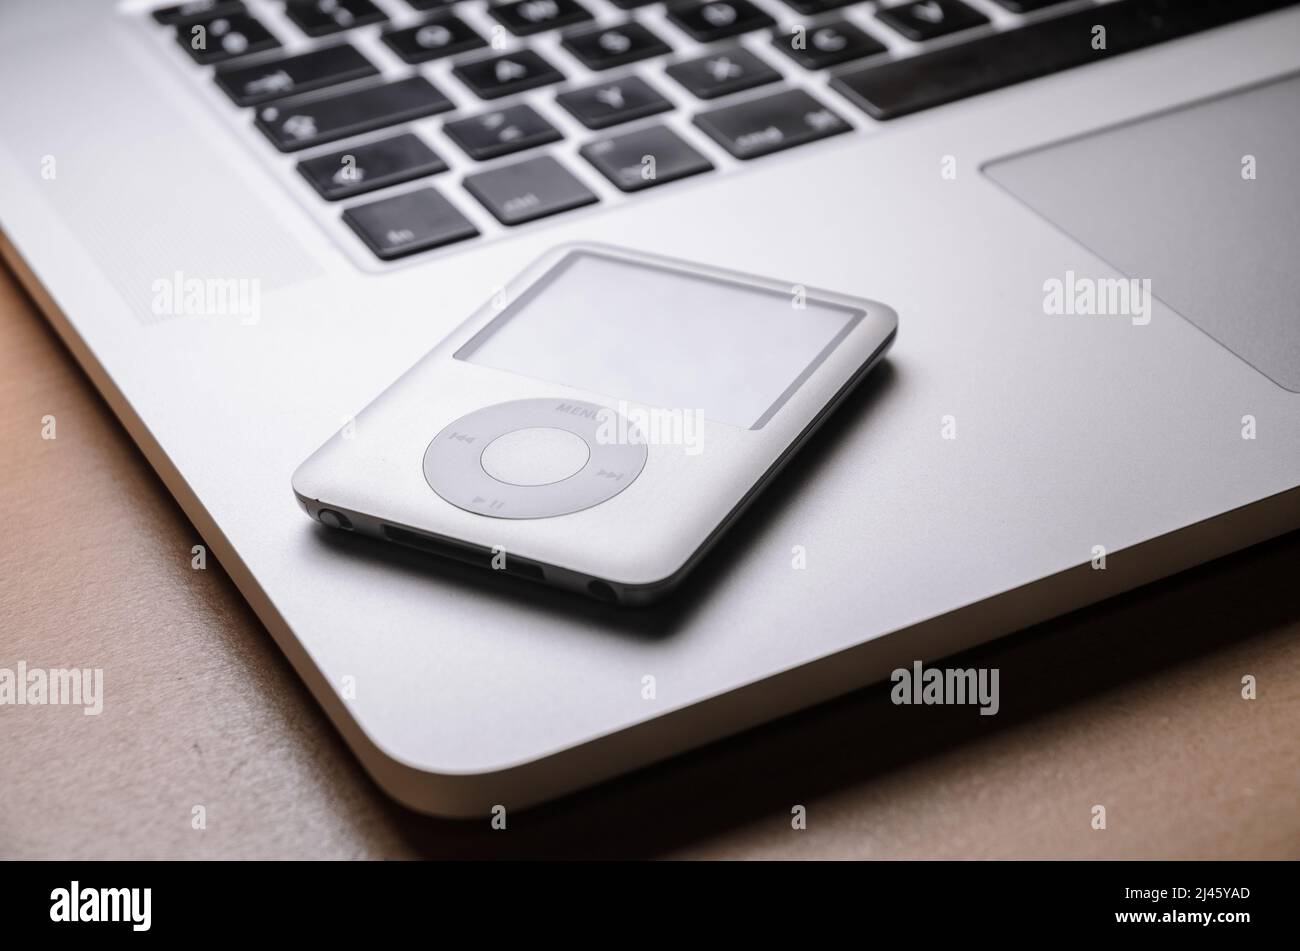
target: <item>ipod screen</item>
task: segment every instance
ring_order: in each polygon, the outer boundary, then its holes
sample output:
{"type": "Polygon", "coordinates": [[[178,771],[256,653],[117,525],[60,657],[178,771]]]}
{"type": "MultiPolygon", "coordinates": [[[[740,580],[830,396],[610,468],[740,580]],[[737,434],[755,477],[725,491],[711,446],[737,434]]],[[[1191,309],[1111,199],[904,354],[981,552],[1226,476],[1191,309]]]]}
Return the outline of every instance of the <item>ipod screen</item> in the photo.
{"type": "Polygon", "coordinates": [[[652,406],[697,411],[709,419],[743,428],[760,428],[864,315],[860,310],[796,297],[796,288],[780,291],[651,264],[635,263],[588,252],[574,252],[560,262],[454,354],[457,359],[652,406]]]}

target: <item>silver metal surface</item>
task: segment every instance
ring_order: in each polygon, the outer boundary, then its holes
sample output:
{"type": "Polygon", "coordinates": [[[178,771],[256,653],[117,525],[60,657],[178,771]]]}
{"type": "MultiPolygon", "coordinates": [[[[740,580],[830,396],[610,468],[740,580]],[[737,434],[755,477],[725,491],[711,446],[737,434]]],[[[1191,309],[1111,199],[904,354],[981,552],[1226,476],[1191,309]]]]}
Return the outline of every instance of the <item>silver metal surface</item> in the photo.
{"type": "Polygon", "coordinates": [[[978,173],[984,163],[1300,68],[1300,10],[1270,15],[880,126],[858,118],[865,133],[757,162],[718,188],[686,185],[381,276],[363,272],[245,143],[230,140],[224,106],[178,81],[175,67],[96,0],[12,0],[0,5],[0,76],[12,93],[0,101],[0,218],[15,261],[52,320],[369,771],[398,800],[434,812],[481,816],[495,802],[517,807],[614,775],[877,679],[902,662],[939,657],[1300,524],[1300,412],[1289,394],[1160,303],[1149,324],[1044,316],[1042,283],[1071,269],[1107,274],[1106,264],[978,173]],[[846,403],[671,603],[635,613],[430,564],[427,558],[307,524],[285,490],[293,467],[531,260],[561,240],[599,240],[888,301],[907,321],[888,362],[846,403]],[[179,266],[196,275],[263,278],[259,319],[152,314],[150,283],[179,266]],[[1087,566],[1096,544],[1110,553],[1105,572],[1087,566]],[[1257,440],[1241,439],[1244,414],[1260,420],[1257,440]],[[41,177],[44,156],[57,159],[57,178],[41,177]],[[643,696],[643,677],[655,677],[654,699],[643,696]]]}

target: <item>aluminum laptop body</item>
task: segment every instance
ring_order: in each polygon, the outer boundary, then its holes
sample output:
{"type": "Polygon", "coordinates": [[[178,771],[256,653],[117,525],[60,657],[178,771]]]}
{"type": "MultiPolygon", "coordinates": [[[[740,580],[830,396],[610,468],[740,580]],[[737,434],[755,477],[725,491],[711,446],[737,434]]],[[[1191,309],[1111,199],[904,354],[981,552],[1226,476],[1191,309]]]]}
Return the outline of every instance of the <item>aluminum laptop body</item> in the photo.
{"type": "MultiPolygon", "coordinates": [[[[712,51],[660,3],[628,11],[604,0],[582,0],[596,27],[635,18],[670,48],[618,69],[648,82],[672,107],[621,128],[667,127],[711,169],[627,192],[598,165],[610,130],[590,130],[556,96],[598,82],[562,29],[515,34],[477,0],[455,6],[486,47],[411,66],[383,38],[384,31],[420,29],[426,15],[404,0],[373,0],[385,18],[317,37],[311,16],[265,0],[242,5],[281,45],[250,58],[296,55],[345,39],[379,72],[347,88],[424,77],[451,107],[292,152],[278,147],[322,128],[236,102],[154,13],[163,3],[7,0],[0,9],[0,215],[5,255],[185,511],[370,774],[401,803],[438,815],[479,816],[552,798],[887,677],[892,668],[930,661],[1300,526],[1300,360],[1289,268],[1271,269],[1278,248],[1295,260],[1297,167],[1296,71],[1300,69],[1300,8],[1274,10],[1126,51],[1126,20],[1107,38],[1119,54],[1038,76],[1024,58],[1025,81],[916,106],[927,89],[864,75],[873,64],[957,47],[965,34],[913,41],[865,2],[807,15],[776,0],[754,0],[776,25],[728,38],[780,74],[770,86],[700,98],[668,69],[712,51]],[[890,357],[840,408],[671,600],[643,609],[598,603],[314,526],[297,507],[288,480],[301,461],[533,260],[566,241],[600,242],[882,301],[900,316],[890,357]],[[527,104],[560,134],[543,151],[597,200],[520,226],[505,224],[465,181],[507,160],[474,158],[449,124],[504,104],[527,104]],[[430,146],[447,170],[332,203],[297,163],[405,131],[430,146]],[[478,236],[386,260],[346,210],[431,185],[478,236]],[[758,157],[772,136],[728,136],[740,113],[714,110],[797,89],[830,112],[795,108],[811,140],[758,157]],[[503,34],[506,52],[532,49],[566,77],[495,101],[454,70],[504,54],[492,43],[503,34]],[[848,29],[815,36],[828,17],[854,26],[888,50],[819,71],[790,54],[834,56],[848,29]],[[1074,291],[1150,279],[1150,303],[1107,315],[1074,291]],[[247,282],[238,307],[185,307],[189,279],[247,282]],[[811,46],[787,52],[776,45],[804,22],[811,46]]],[[[970,0],[980,37],[1095,8],[1074,1],[1016,14],[1016,3],[970,0]]],[[[518,81],[508,68],[479,81],[518,81]]],[[[717,10],[690,25],[718,28],[717,10]]]]}

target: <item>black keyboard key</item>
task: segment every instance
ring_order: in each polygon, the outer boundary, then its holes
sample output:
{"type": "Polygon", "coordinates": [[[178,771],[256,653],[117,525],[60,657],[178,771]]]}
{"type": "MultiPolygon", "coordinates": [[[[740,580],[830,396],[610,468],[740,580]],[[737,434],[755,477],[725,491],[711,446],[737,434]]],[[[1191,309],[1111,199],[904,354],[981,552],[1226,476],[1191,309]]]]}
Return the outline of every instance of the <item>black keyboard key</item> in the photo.
{"type": "Polygon", "coordinates": [[[599,198],[551,156],[543,156],[467,176],[464,180],[464,187],[503,224],[513,226],[597,202],[599,198]]]}
{"type": "Polygon", "coordinates": [[[562,39],[562,45],[591,70],[599,71],[672,52],[671,48],[646,27],[633,20],[620,25],[594,30],[566,33],[562,39]]]}
{"type": "Polygon", "coordinates": [[[557,130],[528,105],[519,104],[483,114],[445,123],[443,130],[473,159],[483,161],[560,140],[562,136],[557,130]]]}
{"type": "Polygon", "coordinates": [[[516,36],[526,36],[557,28],[591,20],[593,16],[576,0],[515,0],[516,1],[489,5],[488,12],[516,36]]]}
{"type": "Polygon", "coordinates": [[[717,50],[704,56],[670,65],[665,70],[671,77],[700,99],[712,99],[780,80],[782,75],[744,47],[734,46],[717,50]]]}
{"type": "Polygon", "coordinates": [[[369,0],[290,0],[286,5],[286,15],[307,34],[314,37],[328,35],[364,25],[386,21],[388,17],[369,0]]]}
{"type": "Polygon", "coordinates": [[[837,19],[807,29],[806,33],[788,33],[778,30],[774,34],[772,43],[806,69],[816,70],[885,52],[885,46],[862,30],[842,19],[837,19]]]}
{"type": "Polygon", "coordinates": [[[409,6],[420,12],[448,8],[455,4],[459,0],[406,0],[409,6]]]}
{"type": "Polygon", "coordinates": [[[512,52],[471,62],[462,62],[453,67],[454,74],[482,99],[496,99],[522,91],[561,81],[566,77],[533,50],[523,49],[512,52]]]}
{"type": "Polygon", "coordinates": [[[326,200],[335,201],[446,171],[447,164],[414,133],[403,133],[393,137],[360,145],[334,153],[305,160],[297,165],[298,170],[326,200]]]}
{"type": "Polygon", "coordinates": [[[804,15],[815,15],[846,6],[850,4],[859,2],[859,0],[783,0],[787,5],[804,15]]]}
{"type": "Polygon", "coordinates": [[[658,0],[610,0],[617,7],[624,10],[629,10],[648,5],[658,0]]]}
{"type": "Polygon", "coordinates": [[[1034,11],[1063,2],[1065,0],[993,0],[1003,7],[1015,13],[1025,13],[1034,11]]]}
{"type": "Polygon", "coordinates": [[[673,104],[641,78],[634,76],[627,76],[591,86],[562,93],[557,96],[557,102],[588,128],[596,130],[671,110],[673,104]]]}
{"type": "Polygon", "coordinates": [[[391,260],[473,237],[479,233],[472,223],[444,197],[431,186],[348,209],[344,212],[343,219],[366,243],[380,259],[391,260]]]}
{"type": "Polygon", "coordinates": [[[837,114],[802,90],[792,89],[696,115],[693,122],[738,159],[752,159],[798,145],[849,131],[852,127],[837,114]]]}
{"type": "Polygon", "coordinates": [[[669,18],[698,42],[706,43],[752,31],[773,26],[776,21],[748,0],[708,0],[704,2],[669,3],[667,10],[669,18]]]}
{"type": "Polygon", "coordinates": [[[382,37],[385,43],[407,63],[416,64],[486,46],[486,41],[476,32],[459,18],[452,15],[446,15],[421,25],[404,29],[385,32],[382,37]]]}
{"type": "Polygon", "coordinates": [[[154,10],[152,14],[155,21],[164,25],[177,25],[218,15],[227,15],[246,12],[246,8],[242,0],[190,0],[190,2],[181,3],[154,10]]]}
{"type": "Polygon", "coordinates": [[[1141,48],[1289,5],[1292,0],[1119,0],[1113,3],[1088,8],[914,56],[843,73],[831,85],[874,118],[887,120],[1141,48]],[[1093,48],[1094,27],[1106,29],[1107,47],[1101,50],[1093,48]]]}
{"type": "Polygon", "coordinates": [[[218,68],[215,74],[215,82],[238,106],[250,106],[295,93],[301,93],[378,74],[377,69],[350,45],[341,44],[253,65],[234,65],[218,68]]]}
{"type": "Polygon", "coordinates": [[[259,21],[246,13],[218,14],[178,24],[176,30],[177,41],[198,64],[207,65],[223,62],[244,55],[278,48],[282,45],[259,21]]]}
{"type": "Polygon", "coordinates": [[[880,10],[876,13],[876,17],[912,41],[926,41],[958,31],[988,24],[987,17],[958,0],[920,0],[880,10]]]}
{"type": "Polygon", "coordinates": [[[617,187],[624,192],[634,192],[711,170],[713,166],[711,162],[677,135],[663,126],[653,126],[589,143],[580,149],[580,154],[617,187]]]}
{"type": "Polygon", "coordinates": [[[412,77],[407,79],[330,96],[291,100],[263,106],[257,111],[256,124],[281,151],[290,152],[452,109],[454,105],[424,77],[412,77]]]}

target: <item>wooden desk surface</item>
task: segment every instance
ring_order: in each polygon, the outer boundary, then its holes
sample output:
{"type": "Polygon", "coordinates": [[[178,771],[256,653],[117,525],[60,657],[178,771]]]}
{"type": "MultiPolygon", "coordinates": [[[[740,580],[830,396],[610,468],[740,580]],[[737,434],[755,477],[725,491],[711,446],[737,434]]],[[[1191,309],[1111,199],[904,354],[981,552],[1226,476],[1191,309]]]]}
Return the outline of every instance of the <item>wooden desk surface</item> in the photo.
{"type": "Polygon", "coordinates": [[[963,664],[1000,668],[1002,707],[997,717],[979,717],[973,707],[893,707],[886,687],[873,688],[510,819],[507,830],[417,816],[390,802],[365,775],[217,563],[192,571],[190,547],[202,541],[34,306],[0,268],[0,667],[102,667],[106,709],[96,718],[69,707],[0,705],[0,857],[406,857],[591,856],[762,857],[1300,857],[1300,533],[970,652],[963,664]],[[807,830],[791,829],[791,807],[807,809],[807,830]],[[1246,673],[1257,677],[1258,699],[1241,698],[1246,673]],[[1090,827],[1095,804],[1106,806],[1106,830],[1090,827]],[[45,415],[56,416],[56,440],[41,439],[45,415]],[[193,806],[206,810],[206,830],[192,829],[193,806]]]}

